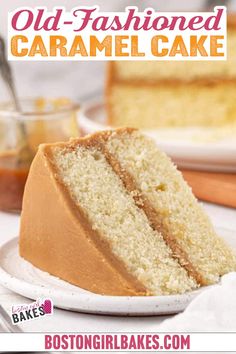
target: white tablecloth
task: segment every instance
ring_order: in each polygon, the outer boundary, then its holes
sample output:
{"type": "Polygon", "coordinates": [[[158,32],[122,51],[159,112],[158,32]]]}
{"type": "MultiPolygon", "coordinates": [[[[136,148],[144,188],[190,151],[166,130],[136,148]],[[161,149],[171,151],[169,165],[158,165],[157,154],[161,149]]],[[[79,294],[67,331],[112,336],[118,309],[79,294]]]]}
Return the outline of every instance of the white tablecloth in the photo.
{"type": "MultiPolygon", "coordinates": [[[[75,313],[56,309],[53,316],[48,316],[42,321],[31,321],[22,325],[23,331],[51,331],[55,332],[60,331],[86,331],[90,332],[97,331],[147,331],[154,327],[158,330],[158,326],[166,319],[174,316],[161,316],[133,318],[95,315],[75,313]]],[[[236,210],[204,203],[204,207],[210,216],[215,226],[229,229],[236,230],[236,210]]],[[[19,216],[4,213],[0,213],[0,245],[18,234],[19,224],[19,216]]],[[[27,303],[28,300],[9,291],[0,286],[0,303],[7,308],[13,304],[18,304],[27,303]]]]}

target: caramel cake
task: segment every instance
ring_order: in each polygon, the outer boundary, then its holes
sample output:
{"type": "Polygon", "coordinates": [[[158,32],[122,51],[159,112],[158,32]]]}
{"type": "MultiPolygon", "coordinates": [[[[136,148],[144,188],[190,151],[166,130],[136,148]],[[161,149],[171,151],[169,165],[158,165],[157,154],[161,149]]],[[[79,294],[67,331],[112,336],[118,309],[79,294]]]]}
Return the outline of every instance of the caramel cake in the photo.
{"type": "Polygon", "coordinates": [[[168,157],[156,147],[155,142],[133,129],[124,128],[113,131],[100,132],[93,135],[63,143],[41,145],[31,167],[25,190],[20,235],[20,255],[35,266],[70,283],[99,294],[114,295],[164,295],[185,293],[201,286],[218,282],[220,276],[236,269],[236,261],[232,252],[221,238],[217,236],[208,218],[179,172],[168,157]]]}
{"type": "Polygon", "coordinates": [[[227,40],[228,56],[227,61],[114,61],[109,63],[106,93],[106,102],[109,124],[113,126],[132,126],[137,128],[148,129],[169,126],[221,126],[228,124],[236,123],[236,40],[236,15],[232,14],[228,16],[228,29],[227,40]]]}

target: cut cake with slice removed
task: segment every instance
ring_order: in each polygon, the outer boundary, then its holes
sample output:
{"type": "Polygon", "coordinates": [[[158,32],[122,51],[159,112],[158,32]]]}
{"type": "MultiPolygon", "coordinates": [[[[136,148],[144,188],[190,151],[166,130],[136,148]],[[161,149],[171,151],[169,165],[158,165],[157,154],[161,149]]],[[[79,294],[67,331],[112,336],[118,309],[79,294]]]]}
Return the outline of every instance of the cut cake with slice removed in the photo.
{"type": "Polygon", "coordinates": [[[148,61],[111,61],[107,67],[106,94],[105,93],[106,102],[107,124],[113,127],[130,126],[142,129],[156,129],[162,127],[220,127],[236,125],[236,105],[235,101],[236,89],[236,13],[229,13],[227,17],[227,61],[162,61],[158,60],[148,61]]]}
{"type": "Polygon", "coordinates": [[[158,150],[154,142],[133,129],[124,128],[113,131],[100,132],[87,137],[73,140],[67,143],[41,145],[31,167],[25,190],[20,235],[20,255],[35,266],[73,284],[96,293],[110,295],[165,295],[182,293],[195,289],[200,286],[216,283],[220,276],[236,269],[236,261],[233,253],[221,238],[216,235],[211,223],[180,174],[167,156],[158,150]]]}

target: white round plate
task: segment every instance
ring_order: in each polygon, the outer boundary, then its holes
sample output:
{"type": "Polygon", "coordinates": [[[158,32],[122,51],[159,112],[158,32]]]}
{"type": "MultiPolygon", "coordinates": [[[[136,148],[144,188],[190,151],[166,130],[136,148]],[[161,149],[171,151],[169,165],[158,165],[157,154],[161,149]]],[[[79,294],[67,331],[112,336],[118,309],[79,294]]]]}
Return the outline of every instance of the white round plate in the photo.
{"type": "MultiPolygon", "coordinates": [[[[92,293],[63,281],[38,269],[20,257],[18,250],[18,238],[14,238],[0,248],[0,284],[13,291],[28,298],[35,300],[39,298],[52,298],[55,307],[74,311],[99,314],[106,314],[124,316],[141,316],[160,315],[177,313],[183,311],[195,296],[209,287],[205,287],[198,290],[183,295],[139,297],[113,296],[104,296],[92,293]]],[[[227,240],[236,251],[236,236],[234,231],[219,229],[218,233],[227,240]]]]}
{"type": "MultiPolygon", "coordinates": [[[[155,139],[159,147],[169,155],[179,167],[202,170],[224,172],[236,172],[236,126],[230,126],[223,128],[206,128],[202,127],[184,128],[167,128],[152,130],[145,130],[144,132],[155,139]]],[[[104,105],[101,101],[87,102],[82,107],[79,119],[81,130],[84,134],[90,134],[99,130],[112,129],[106,123],[106,113],[104,105]]]]}

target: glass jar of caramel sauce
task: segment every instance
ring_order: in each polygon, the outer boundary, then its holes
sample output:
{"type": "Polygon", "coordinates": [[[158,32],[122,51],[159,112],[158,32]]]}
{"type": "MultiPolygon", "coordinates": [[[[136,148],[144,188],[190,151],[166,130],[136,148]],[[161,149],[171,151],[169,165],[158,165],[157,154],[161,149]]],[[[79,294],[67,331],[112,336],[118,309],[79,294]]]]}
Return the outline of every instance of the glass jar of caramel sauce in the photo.
{"type": "Polygon", "coordinates": [[[72,102],[66,98],[56,98],[52,99],[40,98],[33,98],[31,99],[25,99],[20,101],[21,112],[16,112],[10,103],[4,103],[0,104],[0,210],[17,213],[21,212],[24,189],[31,163],[37,150],[38,145],[42,143],[50,143],[60,141],[65,141],[72,137],[78,137],[79,131],[77,122],[78,104],[72,102]]]}

